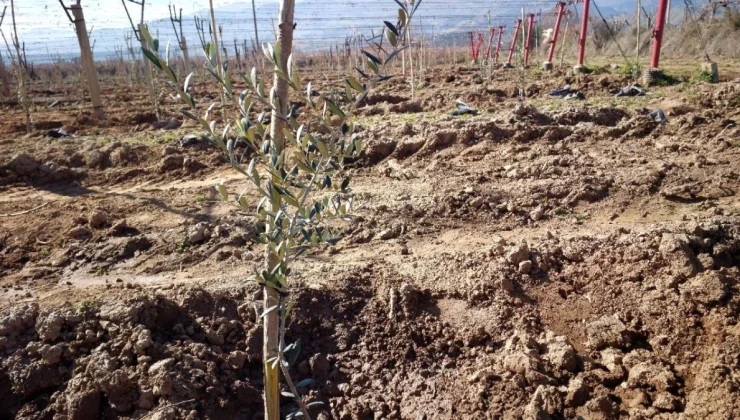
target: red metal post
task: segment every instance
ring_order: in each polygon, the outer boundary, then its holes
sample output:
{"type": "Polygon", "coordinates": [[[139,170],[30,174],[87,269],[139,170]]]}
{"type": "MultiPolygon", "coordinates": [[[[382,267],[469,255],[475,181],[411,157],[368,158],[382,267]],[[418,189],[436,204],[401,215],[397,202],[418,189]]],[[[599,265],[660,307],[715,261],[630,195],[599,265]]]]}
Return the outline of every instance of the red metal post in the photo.
{"type": "Polygon", "coordinates": [[[588,24],[589,12],[590,0],[583,0],[584,4],[583,8],[583,12],[581,30],[578,41],[579,47],[577,65],[577,67],[583,67],[584,57],[585,51],[586,37],[588,24]]]}
{"type": "Polygon", "coordinates": [[[653,42],[651,60],[650,65],[651,69],[658,69],[659,67],[660,54],[665,23],[668,0],[659,0],[655,26],[653,30],[653,42]]]}
{"type": "Polygon", "coordinates": [[[548,63],[552,63],[552,58],[554,54],[554,50],[555,50],[558,37],[559,28],[563,14],[566,3],[562,2],[557,2],[558,12],[554,29],[554,32],[550,41],[551,45],[548,53],[547,60],[548,63]]]}
{"type": "Polygon", "coordinates": [[[495,54],[495,63],[498,64],[500,49],[501,48],[502,36],[504,27],[503,26],[499,26],[499,31],[497,44],[497,48],[495,54]]]}
{"type": "Polygon", "coordinates": [[[486,60],[489,60],[491,51],[492,43],[494,36],[495,32],[495,28],[491,28],[490,31],[489,38],[489,42],[486,54],[486,60]]]}
{"type": "Polygon", "coordinates": [[[516,26],[511,46],[507,60],[506,65],[510,66],[517,40],[518,34],[522,24],[522,20],[517,18],[516,22],[516,26]]]}
{"type": "Polygon", "coordinates": [[[534,20],[535,14],[528,14],[528,27],[526,39],[525,43],[524,64],[526,67],[528,64],[528,60],[530,51],[531,37],[532,31],[534,24],[534,20]]]}

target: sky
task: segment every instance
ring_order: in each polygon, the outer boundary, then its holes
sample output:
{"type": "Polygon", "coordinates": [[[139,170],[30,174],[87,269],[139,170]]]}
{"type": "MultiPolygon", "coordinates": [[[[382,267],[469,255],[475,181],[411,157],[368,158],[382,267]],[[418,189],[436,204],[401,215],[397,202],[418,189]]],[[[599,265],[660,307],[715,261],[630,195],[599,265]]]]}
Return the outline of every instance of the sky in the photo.
{"type": "MultiPolygon", "coordinates": [[[[58,0],[15,0],[16,19],[20,36],[24,35],[31,36],[40,29],[60,29],[67,28],[72,29],[72,25],[64,13],[58,0]]],[[[84,15],[89,27],[94,26],[110,28],[119,28],[128,27],[129,23],[122,4],[121,0],[82,0],[84,15]]],[[[168,5],[173,4],[182,9],[184,15],[204,12],[208,7],[208,0],[184,0],[176,3],[171,0],[146,0],[145,7],[145,20],[163,19],[169,16],[168,5]]],[[[0,5],[8,6],[7,16],[2,26],[6,31],[10,26],[10,0],[0,0],[0,5]]],[[[213,0],[215,8],[231,4],[243,2],[245,0],[213,0]]],[[[129,9],[132,15],[140,13],[139,5],[128,3],[129,9]]],[[[256,0],[257,5],[269,2],[269,0],[256,0]]],[[[66,0],[64,4],[72,4],[75,0],[66,0]]]]}

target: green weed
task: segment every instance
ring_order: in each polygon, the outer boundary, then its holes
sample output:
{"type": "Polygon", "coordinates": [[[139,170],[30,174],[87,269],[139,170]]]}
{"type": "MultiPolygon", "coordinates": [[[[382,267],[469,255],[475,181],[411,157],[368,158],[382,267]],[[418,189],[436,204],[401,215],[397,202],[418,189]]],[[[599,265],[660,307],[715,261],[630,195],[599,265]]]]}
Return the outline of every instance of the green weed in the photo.
{"type": "Polygon", "coordinates": [[[714,83],[713,73],[709,71],[704,70],[697,72],[694,78],[697,82],[714,83]]]}
{"type": "Polygon", "coordinates": [[[96,311],[100,306],[100,302],[96,300],[85,300],[74,306],[73,309],[76,314],[82,316],[86,316],[96,311]]]}

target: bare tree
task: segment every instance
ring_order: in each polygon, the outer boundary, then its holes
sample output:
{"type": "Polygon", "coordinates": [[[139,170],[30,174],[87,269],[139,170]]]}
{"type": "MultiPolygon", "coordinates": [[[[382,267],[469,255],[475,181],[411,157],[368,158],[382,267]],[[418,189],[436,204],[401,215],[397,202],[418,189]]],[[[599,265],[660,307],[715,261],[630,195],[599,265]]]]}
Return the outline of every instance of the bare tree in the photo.
{"type": "Polygon", "coordinates": [[[33,129],[33,124],[30,112],[30,105],[28,100],[26,82],[26,77],[23,64],[21,61],[21,57],[26,54],[21,52],[21,44],[18,37],[15,16],[14,0],[11,0],[11,15],[13,28],[13,32],[11,35],[11,40],[15,49],[15,56],[13,53],[2,30],[0,30],[0,35],[2,35],[8,54],[17,70],[18,78],[19,100],[24,110],[26,121],[27,132],[31,132],[33,129]]]}
{"type": "MultiPolygon", "coordinates": [[[[9,77],[7,72],[5,66],[2,53],[0,53],[0,80],[2,83],[2,92],[3,96],[10,96],[10,86],[9,77]]],[[[4,19],[7,8],[7,6],[5,6],[1,15],[0,16],[0,28],[4,19]]]]}
{"type": "Polygon", "coordinates": [[[190,62],[188,48],[186,39],[183,32],[182,23],[182,8],[179,9],[179,16],[177,13],[174,6],[170,5],[169,8],[170,16],[170,20],[179,46],[183,54],[185,73],[189,72],[190,66],[190,62]]]}

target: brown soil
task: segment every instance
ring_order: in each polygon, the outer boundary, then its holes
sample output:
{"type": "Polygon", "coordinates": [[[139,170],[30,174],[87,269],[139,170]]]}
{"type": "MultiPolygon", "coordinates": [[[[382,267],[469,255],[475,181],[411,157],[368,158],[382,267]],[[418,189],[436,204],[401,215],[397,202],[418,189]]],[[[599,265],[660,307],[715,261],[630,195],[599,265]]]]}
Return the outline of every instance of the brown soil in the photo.
{"type": "MultiPolygon", "coordinates": [[[[351,170],[360,208],[338,246],[317,250],[297,263],[294,270],[289,340],[304,342],[294,369],[294,380],[314,378],[309,397],[328,403],[321,419],[584,418],[726,419],[740,417],[740,199],[740,84],[683,84],[653,89],[654,95],[643,99],[613,99],[610,92],[629,83],[625,75],[539,76],[527,80],[527,101],[518,101],[517,74],[499,73],[489,82],[469,68],[437,69],[423,75],[425,86],[412,102],[407,80],[395,78],[361,108],[360,133],[369,148],[351,170]],[[567,82],[588,96],[584,102],[549,99],[546,92],[567,82]],[[452,117],[456,98],[481,111],[479,116],[452,117]],[[670,123],[661,126],[646,115],[655,107],[665,110],[670,123]]],[[[218,200],[212,185],[222,182],[239,191],[244,184],[207,142],[182,136],[195,130],[189,125],[178,128],[174,103],[167,102],[161,124],[147,109],[144,87],[109,86],[105,88],[110,120],[93,122],[78,99],[34,110],[38,131],[26,136],[18,108],[8,104],[0,121],[0,407],[0,418],[37,419],[186,419],[262,418],[261,328],[256,319],[261,292],[250,280],[261,251],[251,240],[260,227],[253,218],[218,200]],[[56,139],[44,136],[45,131],[63,126],[75,136],[56,139]]],[[[72,94],[44,94],[40,85],[31,95],[43,104],[72,94]]],[[[340,74],[315,84],[341,83],[340,74]]],[[[296,408],[285,397],[283,411],[296,408]]]]}

